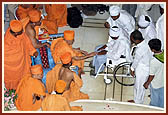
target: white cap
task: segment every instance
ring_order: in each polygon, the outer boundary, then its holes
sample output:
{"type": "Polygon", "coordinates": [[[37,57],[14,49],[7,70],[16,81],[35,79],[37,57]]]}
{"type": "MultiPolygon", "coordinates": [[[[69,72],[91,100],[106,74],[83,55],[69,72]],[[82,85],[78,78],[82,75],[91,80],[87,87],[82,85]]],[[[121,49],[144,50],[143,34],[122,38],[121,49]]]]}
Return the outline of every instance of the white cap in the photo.
{"type": "Polygon", "coordinates": [[[109,9],[110,15],[113,16],[118,16],[120,12],[120,7],[116,6],[111,6],[109,9]]]}
{"type": "Polygon", "coordinates": [[[112,37],[119,37],[120,33],[121,33],[120,28],[116,27],[118,26],[114,26],[110,28],[109,31],[109,35],[112,37]]]}
{"type": "Polygon", "coordinates": [[[150,24],[151,20],[151,19],[147,14],[146,16],[148,16],[150,20],[150,22],[145,20],[145,16],[146,15],[142,15],[139,17],[138,24],[140,27],[146,27],[150,24]]]}
{"type": "Polygon", "coordinates": [[[164,9],[164,4],[160,4],[160,7],[164,9]]]}

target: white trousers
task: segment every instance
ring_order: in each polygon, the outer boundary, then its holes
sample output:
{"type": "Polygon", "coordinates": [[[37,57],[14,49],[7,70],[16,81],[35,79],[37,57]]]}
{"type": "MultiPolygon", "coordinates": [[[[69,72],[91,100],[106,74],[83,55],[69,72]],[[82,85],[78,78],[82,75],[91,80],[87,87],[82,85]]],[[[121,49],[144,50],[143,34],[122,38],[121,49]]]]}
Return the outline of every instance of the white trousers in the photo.
{"type": "Polygon", "coordinates": [[[147,67],[143,65],[141,65],[139,64],[136,69],[135,72],[136,77],[134,87],[134,99],[135,103],[139,104],[143,104],[144,100],[145,92],[146,91],[144,87],[143,86],[143,85],[146,81],[149,75],[149,67],[147,67]]]}

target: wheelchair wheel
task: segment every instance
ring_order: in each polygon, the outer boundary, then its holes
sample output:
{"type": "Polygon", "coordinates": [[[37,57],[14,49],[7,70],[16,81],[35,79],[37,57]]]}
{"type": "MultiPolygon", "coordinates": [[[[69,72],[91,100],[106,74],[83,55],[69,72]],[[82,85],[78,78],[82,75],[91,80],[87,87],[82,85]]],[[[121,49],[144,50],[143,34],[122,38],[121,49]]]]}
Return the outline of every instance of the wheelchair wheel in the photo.
{"type": "Polygon", "coordinates": [[[135,78],[131,76],[130,71],[130,63],[129,62],[125,62],[118,65],[118,66],[114,68],[114,72],[113,75],[115,80],[120,84],[124,86],[133,86],[134,84],[134,82],[135,78]]]}

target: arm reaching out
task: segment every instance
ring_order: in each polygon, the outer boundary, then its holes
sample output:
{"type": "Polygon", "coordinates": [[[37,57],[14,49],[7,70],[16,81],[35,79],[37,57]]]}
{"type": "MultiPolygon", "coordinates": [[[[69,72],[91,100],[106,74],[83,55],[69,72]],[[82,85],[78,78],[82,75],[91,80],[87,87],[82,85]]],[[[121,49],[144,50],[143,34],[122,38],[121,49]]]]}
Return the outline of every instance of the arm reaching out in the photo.
{"type": "Polygon", "coordinates": [[[35,28],[32,28],[29,24],[26,28],[26,32],[25,30],[27,36],[28,36],[32,43],[33,47],[37,49],[38,48],[40,48],[44,46],[50,47],[50,44],[48,43],[39,43],[35,37],[36,37],[36,33],[34,29],[35,28]]]}
{"type": "Polygon", "coordinates": [[[83,60],[94,56],[97,55],[97,52],[92,52],[84,56],[77,56],[71,58],[78,61],[79,60],[83,60]]]}
{"type": "Polygon", "coordinates": [[[88,53],[87,51],[81,50],[79,49],[81,48],[72,48],[75,50],[80,52],[85,55],[89,54],[88,53]]]}

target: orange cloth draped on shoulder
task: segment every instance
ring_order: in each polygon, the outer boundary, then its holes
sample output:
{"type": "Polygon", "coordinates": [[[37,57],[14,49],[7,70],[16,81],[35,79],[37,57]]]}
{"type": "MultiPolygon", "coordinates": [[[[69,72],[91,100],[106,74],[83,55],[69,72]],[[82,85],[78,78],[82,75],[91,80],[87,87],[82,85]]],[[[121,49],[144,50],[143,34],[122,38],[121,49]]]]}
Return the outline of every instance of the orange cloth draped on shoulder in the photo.
{"type": "MultiPolygon", "coordinates": [[[[50,47],[53,58],[56,64],[57,63],[61,62],[60,58],[61,56],[62,55],[66,52],[70,52],[72,57],[77,56],[81,56],[83,55],[79,52],[75,50],[73,50],[72,46],[68,45],[64,39],[63,38],[59,38],[57,39],[52,41],[51,47],[50,47]]],[[[72,65],[74,65],[78,66],[78,67],[83,69],[84,65],[84,60],[75,61],[77,60],[72,60],[72,65]]]]}
{"type": "MultiPolygon", "coordinates": [[[[41,64],[39,64],[31,66],[31,73],[34,74],[43,74],[43,69],[41,64]]],[[[42,77],[44,76],[40,76],[42,77]]],[[[42,79],[43,78],[41,78],[41,79],[42,79]]]]}
{"type": "Polygon", "coordinates": [[[49,34],[57,34],[58,32],[58,28],[56,23],[54,22],[56,21],[44,19],[43,18],[42,23],[46,28],[46,30],[47,30],[49,34]]]}
{"type": "Polygon", "coordinates": [[[76,73],[74,71],[74,81],[72,81],[70,85],[70,89],[65,91],[63,94],[64,97],[66,97],[66,99],[70,102],[80,99],[89,99],[89,98],[88,94],[85,94],[80,91],[81,86],[82,88],[83,82],[82,81],[76,73]]]}
{"type": "Polygon", "coordinates": [[[24,33],[25,31],[25,29],[30,20],[30,19],[31,18],[27,17],[20,20],[21,24],[22,22],[24,33]]]}
{"type": "Polygon", "coordinates": [[[16,89],[19,82],[24,74],[26,74],[30,73],[31,61],[31,60],[30,56],[34,56],[33,55],[36,51],[36,50],[33,46],[30,40],[24,32],[16,37],[15,37],[10,33],[10,29],[9,27],[5,34],[4,41],[4,73],[5,87],[8,89],[16,89]]]}
{"type": "Polygon", "coordinates": [[[20,5],[18,5],[18,8],[16,12],[16,16],[17,16],[19,20],[26,18],[28,16],[28,12],[33,9],[33,5],[31,3],[30,6],[28,8],[24,8],[20,5]]]}
{"type": "Polygon", "coordinates": [[[49,5],[51,4],[46,4],[45,6],[47,15],[46,18],[47,20],[51,20],[55,21],[58,27],[66,26],[67,24],[67,8],[66,4],[53,4],[49,5]]]}
{"type": "Polygon", "coordinates": [[[68,102],[65,97],[61,96],[63,95],[52,94],[47,96],[46,96],[44,100],[42,102],[42,111],[70,111],[70,109],[71,111],[70,106],[68,102]]]}
{"type": "Polygon", "coordinates": [[[15,102],[17,109],[23,111],[35,111],[40,109],[42,101],[41,98],[40,99],[35,101],[35,103],[33,103],[33,94],[34,94],[40,97],[41,96],[45,96],[46,95],[45,92],[45,88],[42,82],[39,80],[31,77],[31,74],[28,74],[24,76],[20,82],[16,90],[15,94],[19,95],[18,96],[15,102]]]}
{"type": "Polygon", "coordinates": [[[46,78],[46,88],[49,94],[50,93],[53,91],[56,91],[56,86],[55,88],[56,84],[57,80],[58,80],[60,68],[62,67],[62,64],[56,64],[54,68],[52,68],[52,70],[47,73],[46,78]]]}
{"type": "Polygon", "coordinates": [[[48,94],[42,102],[42,111],[82,111],[82,108],[78,106],[74,106],[70,107],[69,103],[66,98],[61,95],[53,94],[49,95],[48,94]]]}
{"type": "Polygon", "coordinates": [[[62,27],[67,25],[67,8],[66,4],[47,4],[46,3],[45,8],[47,15],[43,21],[42,19],[42,21],[47,28],[49,30],[47,30],[49,34],[57,34],[58,30],[58,27],[62,27]]]}

